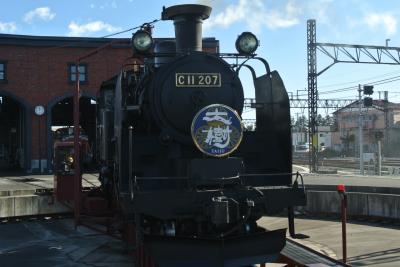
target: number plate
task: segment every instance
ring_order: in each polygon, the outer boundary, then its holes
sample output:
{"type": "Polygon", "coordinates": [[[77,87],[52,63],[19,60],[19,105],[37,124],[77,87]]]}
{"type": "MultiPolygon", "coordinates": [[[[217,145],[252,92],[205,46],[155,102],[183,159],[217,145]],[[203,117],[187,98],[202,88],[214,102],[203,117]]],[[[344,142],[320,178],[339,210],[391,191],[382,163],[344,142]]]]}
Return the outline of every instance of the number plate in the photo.
{"type": "Polygon", "coordinates": [[[176,87],[221,87],[221,77],[220,73],[176,73],[176,87]]]}

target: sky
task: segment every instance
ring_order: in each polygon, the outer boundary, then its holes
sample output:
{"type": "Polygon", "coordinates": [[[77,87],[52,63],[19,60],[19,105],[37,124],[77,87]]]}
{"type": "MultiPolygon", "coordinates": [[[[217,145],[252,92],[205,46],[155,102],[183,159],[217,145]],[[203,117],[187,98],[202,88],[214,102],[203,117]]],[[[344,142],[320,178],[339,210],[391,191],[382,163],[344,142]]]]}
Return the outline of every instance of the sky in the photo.
{"type": "MultiPolygon", "coordinates": [[[[99,37],[128,29],[159,18],[163,6],[193,3],[210,5],[213,9],[210,18],[203,23],[203,37],[214,37],[220,40],[220,52],[235,52],[235,41],[240,32],[249,31],[255,33],[260,41],[260,46],[256,53],[268,60],[271,69],[279,71],[287,89],[291,94],[306,98],[307,78],[307,54],[306,23],[308,19],[316,19],[317,42],[325,42],[345,44],[378,45],[386,45],[386,39],[390,39],[389,46],[400,47],[400,2],[396,0],[238,0],[231,1],[225,0],[162,1],[124,0],[71,0],[67,1],[35,0],[15,0],[13,1],[3,1],[0,11],[0,33],[30,35],[55,36],[76,36],[99,37]]],[[[345,89],[338,93],[332,91],[386,79],[390,81],[395,77],[400,75],[400,65],[354,64],[338,63],[318,77],[318,92],[321,99],[333,98],[356,99],[358,92],[354,89],[345,89]]],[[[389,101],[400,102],[400,81],[387,82],[375,86],[373,98],[379,98],[377,91],[389,91],[389,101]]],[[[154,37],[174,37],[173,25],[171,21],[160,21],[155,24],[154,37]]],[[[318,53],[317,67],[319,72],[332,62],[325,55],[318,53]]],[[[251,88],[250,80],[244,79],[244,88],[251,88]]],[[[249,97],[253,96],[252,89],[245,89],[245,95],[249,97]]],[[[133,33],[129,32],[115,37],[129,37],[133,33]]],[[[258,74],[262,75],[262,67],[257,67],[258,74]]],[[[297,111],[306,114],[307,110],[297,111]]]]}

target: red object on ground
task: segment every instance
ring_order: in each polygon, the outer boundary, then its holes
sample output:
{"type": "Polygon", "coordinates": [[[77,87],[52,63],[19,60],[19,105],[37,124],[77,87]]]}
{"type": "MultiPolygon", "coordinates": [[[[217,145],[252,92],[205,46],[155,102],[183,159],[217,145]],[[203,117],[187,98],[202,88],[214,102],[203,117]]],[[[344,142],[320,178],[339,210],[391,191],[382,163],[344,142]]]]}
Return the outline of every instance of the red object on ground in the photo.
{"type": "MultiPolygon", "coordinates": [[[[76,198],[74,194],[77,186],[81,186],[81,174],[78,168],[79,164],[76,164],[74,149],[74,142],[70,141],[55,141],[54,146],[54,192],[55,196],[58,201],[74,201],[76,198]],[[79,171],[78,176],[79,178],[77,182],[74,174],[79,171]]],[[[81,140],[80,142],[81,152],[88,152],[84,149],[88,146],[88,140],[81,140]]]]}
{"type": "Polygon", "coordinates": [[[73,175],[66,175],[58,174],[54,176],[54,192],[57,200],[60,201],[71,201],[73,200],[74,186],[74,179],[73,175]]]}
{"type": "Polygon", "coordinates": [[[337,191],[340,192],[346,192],[345,187],[345,185],[344,184],[341,184],[337,185],[337,191]]]}
{"type": "Polygon", "coordinates": [[[337,186],[337,190],[340,196],[341,200],[341,210],[342,230],[342,240],[343,258],[342,262],[346,263],[347,259],[347,238],[346,233],[347,213],[347,196],[345,188],[345,185],[341,184],[340,184],[338,185],[337,186]]]}

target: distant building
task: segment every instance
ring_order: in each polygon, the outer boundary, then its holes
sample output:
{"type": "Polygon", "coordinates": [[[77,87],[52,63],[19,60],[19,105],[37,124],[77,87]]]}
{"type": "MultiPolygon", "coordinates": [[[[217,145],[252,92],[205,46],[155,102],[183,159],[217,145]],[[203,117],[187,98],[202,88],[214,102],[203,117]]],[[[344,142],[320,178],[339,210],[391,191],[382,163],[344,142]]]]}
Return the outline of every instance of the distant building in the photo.
{"type": "Polygon", "coordinates": [[[331,148],[332,146],[332,141],[331,143],[332,137],[332,133],[331,126],[318,126],[318,146],[319,150],[322,150],[326,148],[331,148]]]}
{"type": "MultiPolygon", "coordinates": [[[[400,104],[393,103],[383,100],[373,100],[373,105],[367,108],[365,107],[362,108],[363,120],[363,148],[364,152],[377,152],[377,140],[381,139],[384,147],[384,151],[389,156],[394,153],[395,154],[394,148],[398,146],[397,141],[400,136],[398,130],[400,130],[400,104]]],[[[332,135],[332,148],[345,154],[353,155],[359,152],[359,138],[358,134],[359,120],[359,102],[355,101],[333,113],[335,118],[337,129],[332,135]]]]}
{"type": "MultiPolygon", "coordinates": [[[[294,151],[297,152],[308,152],[308,149],[307,150],[307,151],[297,151],[300,150],[304,150],[306,144],[307,148],[310,142],[308,132],[304,127],[303,131],[301,131],[301,129],[294,128],[292,132],[292,146],[294,147],[294,151]]],[[[332,148],[332,133],[331,126],[318,126],[317,130],[318,134],[318,151],[323,150],[327,148],[332,148]]]]}
{"type": "Polygon", "coordinates": [[[298,131],[296,130],[292,132],[292,145],[295,146],[307,144],[309,141],[308,136],[308,132],[306,131],[298,131]]]}

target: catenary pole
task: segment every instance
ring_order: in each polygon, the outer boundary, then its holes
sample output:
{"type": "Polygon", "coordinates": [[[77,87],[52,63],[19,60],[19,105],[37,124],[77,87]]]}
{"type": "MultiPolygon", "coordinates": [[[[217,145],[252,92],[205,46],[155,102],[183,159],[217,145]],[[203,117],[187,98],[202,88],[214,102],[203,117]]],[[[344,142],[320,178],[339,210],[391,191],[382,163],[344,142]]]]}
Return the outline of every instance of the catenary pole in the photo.
{"type": "Polygon", "coordinates": [[[360,167],[360,174],[363,175],[364,175],[364,168],[363,149],[363,127],[362,108],[362,91],[363,91],[360,84],[359,85],[358,91],[359,93],[359,149],[360,167]]]}

